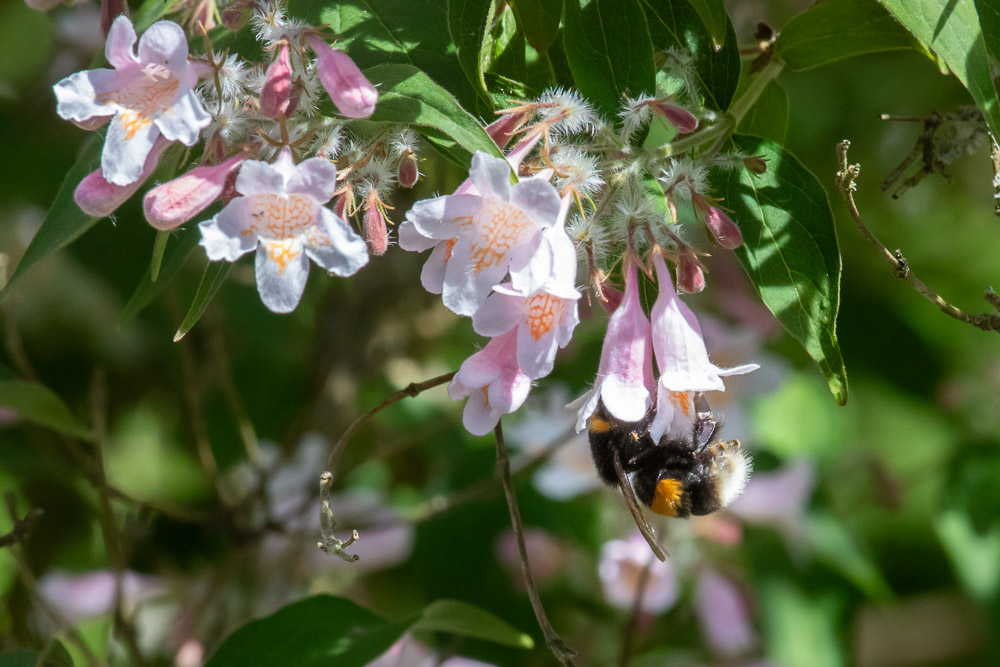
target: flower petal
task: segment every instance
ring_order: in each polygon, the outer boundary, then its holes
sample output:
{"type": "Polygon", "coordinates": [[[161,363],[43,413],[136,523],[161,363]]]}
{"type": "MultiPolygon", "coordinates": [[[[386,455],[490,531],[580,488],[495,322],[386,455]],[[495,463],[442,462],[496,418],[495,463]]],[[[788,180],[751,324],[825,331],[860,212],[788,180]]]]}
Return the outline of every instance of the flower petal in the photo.
{"type": "Polygon", "coordinates": [[[411,220],[407,219],[402,222],[397,229],[399,247],[405,250],[415,252],[421,252],[434,247],[441,242],[439,239],[433,239],[423,235],[417,229],[415,225],[411,220]]]}
{"type": "Polygon", "coordinates": [[[100,94],[119,87],[122,77],[113,69],[95,69],[75,73],[63,79],[52,87],[57,99],[57,112],[60,117],[79,123],[84,123],[93,119],[113,116],[119,107],[114,101],[100,102],[96,99],[100,94]]]}
{"type": "Polygon", "coordinates": [[[510,202],[522,210],[536,224],[543,227],[551,227],[556,224],[560,216],[560,197],[554,186],[543,178],[535,177],[518,182],[510,188],[510,202]]]}
{"type": "Polygon", "coordinates": [[[143,34],[139,42],[138,53],[140,61],[144,63],[154,63],[167,66],[175,76],[182,74],[187,67],[188,46],[186,38],[182,28],[178,24],[171,21],[158,21],[149,27],[143,34]]]}
{"type": "Polygon", "coordinates": [[[188,89],[175,100],[173,104],[158,115],[154,122],[166,138],[175,141],[179,141],[185,145],[192,146],[198,141],[201,130],[208,126],[211,121],[211,115],[206,112],[192,90],[188,89]]]}
{"type": "Polygon", "coordinates": [[[422,267],[421,276],[421,284],[429,293],[436,294],[442,294],[444,283],[448,261],[450,255],[451,247],[448,242],[442,242],[436,246],[422,267]]]}
{"type": "Polygon", "coordinates": [[[447,195],[428,200],[417,202],[406,215],[406,219],[413,224],[415,230],[421,235],[430,239],[445,240],[457,237],[470,218],[478,212],[482,206],[482,198],[476,195],[462,194],[464,195],[447,195]]]}
{"type": "Polygon", "coordinates": [[[482,305],[472,316],[473,328],[478,334],[490,337],[499,336],[508,332],[515,327],[523,320],[523,297],[495,292],[488,296],[482,305]]]}
{"type": "Polygon", "coordinates": [[[471,316],[482,304],[495,284],[501,280],[506,273],[506,267],[502,265],[484,268],[480,273],[470,273],[467,268],[470,263],[470,248],[468,244],[456,243],[452,250],[452,255],[447,263],[443,288],[443,303],[456,314],[471,316]]]}
{"type": "Polygon", "coordinates": [[[305,250],[306,254],[325,270],[342,277],[353,275],[370,260],[364,240],[342,219],[325,207],[321,207],[316,224],[319,234],[307,236],[309,240],[305,250]]]}
{"type": "Polygon", "coordinates": [[[109,182],[118,185],[127,185],[133,183],[140,178],[144,165],[156,139],[160,134],[159,130],[153,123],[130,116],[128,120],[123,119],[123,114],[119,113],[111,122],[102,152],[101,165],[104,176],[109,182]]]}
{"type": "Polygon", "coordinates": [[[235,186],[238,193],[245,196],[278,194],[283,196],[287,195],[285,176],[270,164],[262,161],[247,160],[241,168],[236,181],[235,186]]]}
{"type": "Polygon", "coordinates": [[[276,313],[287,313],[293,311],[299,303],[306,284],[309,268],[309,262],[300,243],[292,238],[279,241],[270,241],[261,239],[258,245],[255,264],[255,272],[258,291],[263,302],[268,309],[276,313]]]}
{"type": "Polygon", "coordinates": [[[140,64],[134,52],[134,46],[137,39],[136,33],[132,24],[128,17],[120,14],[113,22],[108,34],[105,46],[105,56],[108,62],[116,69],[125,69],[140,64]]]}
{"type": "Polygon", "coordinates": [[[311,196],[321,204],[328,202],[332,198],[336,185],[336,168],[333,163],[324,158],[314,157],[297,164],[295,172],[289,179],[286,186],[288,193],[301,193],[311,196]]]}
{"type": "Polygon", "coordinates": [[[212,261],[224,260],[232,262],[256,247],[257,241],[253,235],[243,233],[250,227],[249,214],[246,208],[247,200],[243,198],[236,198],[224,207],[216,216],[199,224],[202,237],[199,243],[205,248],[208,258],[212,261]]]}
{"type": "Polygon", "coordinates": [[[547,376],[551,372],[554,365],[554,359],[558,348],[554,332],[548,332],[536,340],[532,334],[530,327],[526,325],[518,326],[517,363],[527,377],[537,379],[547,376]]]}
{"type": "Polygon", "coordinates": [[[469,173],[471,181],[482,197],[489,197],[498,199],[505,202],[509,200],[510,189],[511,169],[506,160],[478,151],[473,156],[469,173]]]}

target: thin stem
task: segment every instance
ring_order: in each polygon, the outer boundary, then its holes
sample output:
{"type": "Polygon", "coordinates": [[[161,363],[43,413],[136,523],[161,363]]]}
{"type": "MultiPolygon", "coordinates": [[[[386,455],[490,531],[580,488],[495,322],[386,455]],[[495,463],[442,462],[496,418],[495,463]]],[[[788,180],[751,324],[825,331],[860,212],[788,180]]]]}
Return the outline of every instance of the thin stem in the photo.
{"type": "Polygon", "coordinates": [[[926,299],[937,306],[941,311],[955,319],[972,325],[984,331],[1000,331],[1000,314],[994,313],[970,314],[949,303],[917,277],[911,269],[901,250],[890,251],[868,228],[863,221],[855,201],[856,181],[860,172],[860,164],[848,164],[847,153],[851,141],[845,140],[837,144],[837,150],[839,170],[836,176],[837,185],[857,226],[866,240],[894,267],[893,274],[908,284],[926,299]]]}
{"type": "Polygon", "coordinates": [[[499,420],[494,431],[495,435],[497,453],[496,462],[497,470],[502,481],[513,530],[517,540],[522,573],[529,598],[538,623],[543,633],[547,646],[560,663],[565,666],[574,665],[573,659],[575,652],[567,646],[551,625],[544,610],[530,570],[524,538],[523,526],[517,501],[512,485],[509,459],[503,437],[502,424],[499,420]]]}
{"type": "Polygon", "coordinates": [[[636,631],[642,612],[642,605],[654,561],[650,558],[640,573],[637,583],[629,618],[624,628],[622,646],[619,662],[620,667],[627,667],[631,659],[636,631]]]}

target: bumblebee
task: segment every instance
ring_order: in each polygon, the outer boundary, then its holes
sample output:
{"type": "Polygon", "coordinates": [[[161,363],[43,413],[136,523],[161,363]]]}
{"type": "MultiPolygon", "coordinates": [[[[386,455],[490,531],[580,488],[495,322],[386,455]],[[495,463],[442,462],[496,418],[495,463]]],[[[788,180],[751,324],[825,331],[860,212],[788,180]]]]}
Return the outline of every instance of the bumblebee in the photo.
{"type": "Polygon", "coordinates": [[[649,426],[656,414],[652,410],[637,422],[626,422],[612,416],[601,401],[588,421],[587,426],[592,455],[598,474],[606,484],[620,487],[639,527],[656,554],[663,558],[636,502],[636,498],[658,515],[686,518],[692,515],[707,515],[729,505],[745,488],[751,469],[751,459],[742,449],[738,440],[721,441],[720,426],[702,394],[695,394],[696,417],[690,435],[681,437],[664,435],[655,443],[649,432],[649,426]]]}

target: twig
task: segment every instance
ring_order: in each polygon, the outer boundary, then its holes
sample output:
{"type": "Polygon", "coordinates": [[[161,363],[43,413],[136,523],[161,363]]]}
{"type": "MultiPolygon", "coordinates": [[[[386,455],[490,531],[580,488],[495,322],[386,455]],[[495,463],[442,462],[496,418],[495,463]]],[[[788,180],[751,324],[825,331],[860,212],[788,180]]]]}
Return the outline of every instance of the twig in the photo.
{"type": "Polygon", "coordinates": [[[573,658],[576,653],[567,646],[551,625],[544,610],[530,570],[524,538],[523,526],[516,497],[512,485],[509,459],[504,442],[501,422],[498,422],[494,431],[497,451],[496,466],[503,485],[513,530],[517,540],[521,567],[527,592],[536,618],[545,638],[546,645],[563,666],[574,666],[573,658]]]}
{"type": "Polygon", "coordinates": [[[915,275],[899,249],[892,252],[870,231],[863,221],[854,199],[854,193],[856,189],[856,181],[860,172],[860,164],[848,165],[847,154],[851,141],[845,140],[837,145],[839,170],[836,176],[837,185],[858,228],[869,243],[874,246],[893,267],[893,272],[896,277],[902,279],[926,299],[937,306],[941,311],[953,318],[972,325],[984,331],[1000,331],[1000,314],[994,313],[970,314],[947,302],[915,275]]]}
{"type": "Polygon", "coordinates": [[[994,191],[995,207],[994,211],[995,215],[1000,216],[1000,146],[995,137],[991,136],[991,158],[994,175],[993,181],[994,191]]]}
{"type": "Polygon", "coordinates": [[[325,471],[320,476],[321,503],[320,512],[322,541],[317,543],[320,548],[329,553],[333,553],[349,561],[356,561],[359,557],[346,555],[342,550],[358,539],[357,531],[352,531],[352,537],[343,542],[333,534],[338,525],[335,519],[330,501],[330,494],[337,464],[339,459],[350,440],[368,420],[385,408],[407,397],[414,397],[427,390],[450,381],[458,371],[453,371],[418,383],[412,383],[406,387],[388,396],[377,405],[356,419],[346,430],[328,454],[325,471]]]}
{"type": "Polygon", "coordinates": [[[620,667],[627,667],[631,659],[635,634],[642,611],[642,605],[654,561],[650,558],[640,573],[636,585],[636,589],[629,618],[624,628],[623,633],[622,647],[619,661],[620,667]]]}
{"type": "MultiPolygon", "coordinates": [[[[44,512],[41,508],[34,508],[27,513],[22,519],[17,519],[16,514],[12,511],[11,516],[13,523],[13,527],[11,531],[4,535],[0,536],[0,548],[9,547],[21,542],[26,539],[29,534],[38,520],[44,512]]],[[[13,506],[8,503],[8,507],[13,510],[13,506]]]]}
{"type": "MultiPolygon", "coordinates": [[[[10,551],[13,555],[15,566],[23,584],[34,601],[65,634],[67,639],[79,648],[88,664],[97,667],[107,667],[107,663],[97,657],[74,625],[64,617],[57,607],[49,602],[38,590],[38,583],[25,557],[20,544],[12,544],[10,551]]],[[[16,505],[16,499],[13,493],[7,493],[4,498],[7,510],[16,528],[18,524],[16,505]]]]}

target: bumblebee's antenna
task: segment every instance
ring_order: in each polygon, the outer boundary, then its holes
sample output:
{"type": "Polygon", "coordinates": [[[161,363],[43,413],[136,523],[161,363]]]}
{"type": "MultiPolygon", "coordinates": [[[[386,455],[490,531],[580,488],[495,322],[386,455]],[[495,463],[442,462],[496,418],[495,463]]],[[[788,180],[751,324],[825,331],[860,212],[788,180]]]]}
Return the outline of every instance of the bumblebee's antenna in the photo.
{"type": "Polygon", "coordinates": [[[627,506],[640,532],[657,558],[661,561],[665,561],[670,554],[657,542],[655,532],[647,522],[634,493],[631,483],[625,473],[617,450],[613,454],[614,467],[618,478],[619,486],[626,501],[627,506]]]}

